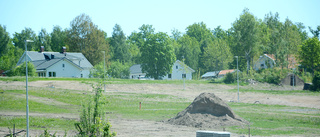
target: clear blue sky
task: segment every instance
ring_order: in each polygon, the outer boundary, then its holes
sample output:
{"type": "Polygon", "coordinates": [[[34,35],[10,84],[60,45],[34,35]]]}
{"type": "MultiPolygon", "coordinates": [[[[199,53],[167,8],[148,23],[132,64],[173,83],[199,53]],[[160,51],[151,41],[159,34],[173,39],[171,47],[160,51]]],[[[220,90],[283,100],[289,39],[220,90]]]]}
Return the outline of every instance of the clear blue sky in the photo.
{"type": "MultiPolygon", "coordinates": [[[[144,24],[152,24],[156,31],[166,32],[171,36],[171,30],[175,28],[184,33],[187,26],[203,21],[209,29],[213,29],[220,25],[225,30],[230,28],[232,23],[240,16],[244,8],[248,8],[251,13],[259,19],[263,19],[267,13],[271,12],[273,13],[278,12],[280,16],[280,21],[283,22],[288,17],[293,23],[302,22],[306,27],[311,26],[314,30],[320,23],[320,0],[193,0],[161,0],[157,1],[147,0],[90,0],[86,1],[82,0],[0,0],[0,24],[5,25],[11,37],[16,32],[20,33],[25,27],[30,27],[37,35],[43,27],[51,34],[53,26],[58,25],[64,29],[70,27],[70,22],[77,16],[84,13],[90,16],[94,24],[107,33],[109,38],[112,34],[113,28],[116,23],[119,24],[126,35],[130,35],[134,31],[138,31],[138,28],[144,24]]],[[[306,32],[310,33],[308,27],[306,32]]]]}

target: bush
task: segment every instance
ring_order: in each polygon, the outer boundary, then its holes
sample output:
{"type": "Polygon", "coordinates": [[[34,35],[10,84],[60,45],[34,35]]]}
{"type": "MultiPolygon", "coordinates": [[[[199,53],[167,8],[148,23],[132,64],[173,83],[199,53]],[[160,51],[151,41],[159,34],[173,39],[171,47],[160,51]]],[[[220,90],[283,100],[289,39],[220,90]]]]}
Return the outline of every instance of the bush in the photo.
{"type": "Polygon", "coordinates": [[[320,72],[315,72],[314,75],[312,82],[311,90],[316,91],[320,91],[320,72]]]}
{"type": "MultiPolygon", "coordinates": [[[[25,76],[26,72],[26,64],[24,61],[24,63],[18,66],[12,70],[8,73],[8,76],[25,76]]],[[[31,62],[28,62],[28,76],[36,76],[36,70],[34,66],[31,62]]]]}
{"type": "MultiPolygon", "coordinates": [[[[234,74],[230,73],[227,73],[225,79],[224,78],[224,83],[229,84],[234,83],[236,79],[235,78],[234,74]]],[[[236,74],[236,73],[235,72],[235,74],[236,74]]]]}

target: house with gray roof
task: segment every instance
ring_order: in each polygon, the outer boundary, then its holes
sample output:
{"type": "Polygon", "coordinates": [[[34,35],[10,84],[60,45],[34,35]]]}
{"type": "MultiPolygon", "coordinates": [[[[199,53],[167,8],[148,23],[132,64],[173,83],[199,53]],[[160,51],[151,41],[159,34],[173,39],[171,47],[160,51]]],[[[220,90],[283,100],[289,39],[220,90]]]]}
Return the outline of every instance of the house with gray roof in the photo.
{"type": "Polygon", "coordinates": [[[27,55],[27,61],[29,61],[35,66],[37,75],[40,77],[78,77],[89,78],[90,70],[93,66],[92,65],[86,58],[82,53],[73,53],[69,52],[67,53],[65,48],[64,46],[62,52],[44,52],[44,47],[41,47],[41,51],[40,52],[34,51],[30,51],[24,52],[24,53],[19,60],[17,64],[17,66],[25,62],[25,58],[27,55]]]}

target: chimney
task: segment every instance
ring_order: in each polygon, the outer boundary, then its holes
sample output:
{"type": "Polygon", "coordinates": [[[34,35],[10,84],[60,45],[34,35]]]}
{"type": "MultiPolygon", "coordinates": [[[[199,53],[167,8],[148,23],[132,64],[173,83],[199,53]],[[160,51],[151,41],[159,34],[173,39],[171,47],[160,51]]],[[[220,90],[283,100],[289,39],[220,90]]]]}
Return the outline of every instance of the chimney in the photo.
{"type": "Polygon", "coordinates": [[[66,53],[66,47],[62,47],[61,53],[64,54],[66,53]]]}
{"type": "Polygon", "coordinates": [[[44,46],[41,46],[40,49],[40,53],[44,52],[44,46]]]}

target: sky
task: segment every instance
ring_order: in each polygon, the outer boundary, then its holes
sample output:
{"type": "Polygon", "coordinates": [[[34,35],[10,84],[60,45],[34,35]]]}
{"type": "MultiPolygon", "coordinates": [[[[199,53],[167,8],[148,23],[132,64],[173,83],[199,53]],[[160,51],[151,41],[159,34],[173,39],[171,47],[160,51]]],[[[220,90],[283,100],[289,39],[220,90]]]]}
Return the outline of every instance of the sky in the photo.
{"type": "Polygon", "coordinates": [[[156,32],[164,32],[171,36],[171,30],[176,29],[184,34],[188,26],[195,23],[204,22],[208,28],[213,29],[219,26],[225,30],[231,28],[233,22],[238,19],[245,8],[248,8],[250,13],[254,15],[257,19],[264,19],[265,15],[269,13],[279,13],[280,21],[284,22],[286,18],[290,19],[293,23],[301,22],[306,26],[306,30],[311,37],[308,27],[315,29],[320,25],[320,0],[192,0],[160,0],[158,1],[152,0],[65,0],[0,0],[0,25],[6,26],[6,30],[12,38],[15,32],[19,33],[26,28],[30,28],[38,35],[43,27],[48,33],[52,32],[54,26],[59,26],[63,29],[70,28],[70,23],[74,18],[83,13],[91,17],[93,23],[106,32],[108,37],[112,36],[113,28],[115,24],[119,24],[126,35],[128,36],[135,31],[144,24],[152,25],[156,32]]]}

